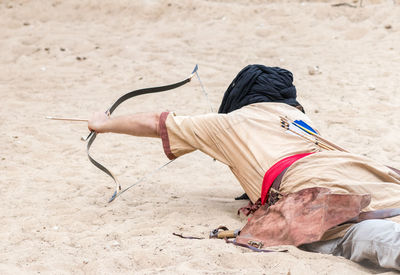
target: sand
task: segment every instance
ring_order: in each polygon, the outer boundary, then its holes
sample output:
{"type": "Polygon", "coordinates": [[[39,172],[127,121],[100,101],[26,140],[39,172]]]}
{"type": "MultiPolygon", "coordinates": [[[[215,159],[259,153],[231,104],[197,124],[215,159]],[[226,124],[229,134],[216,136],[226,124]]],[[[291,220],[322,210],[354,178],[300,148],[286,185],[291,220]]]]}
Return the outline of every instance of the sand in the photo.
{"type": "MultiPolygon", "coordinates": [[[[241,187],[225,166],[198,152],[182,157],[134,187],[111,204],[106,203],[113,192],[113,182],[87,160],[85,144],[79,138],[88,134],[87,125],[81,122],[65,122],[46,120],[45,116],[60,116],[86,118],[94,111],[105,110],[121,95],[135,89],[173,83],[189,75],[195,64],[199,64],[199,73],[209,95],[211,105],[215,111],[228,84],[244,66],[255,63],[283,67],[293,72],[299,99],[324,136],[347,149],[399,168],[400,96],[399,84],[400,60],[400,5],[394,1],[363,1],[363,6],[349,1],[356,9],[348,6],[332,7],[335,1],[263,1],[259,0],[161,1],[127,1],[38,0],[34,1],[0,1],[0,91],[2,103],[0,115],[0,184],[2,200],[0,207],[0,274],[169,274],[364,274],[382,272],[338,257],[303,252],[294,247],[288,247],[289,253],[257,253],[225,243],[221,240],[207,239],[209,231],[223,224],[233,229],[244,225],[247,219],[236,215],[236,210],[246,203],[232,200],[242,193],[241,187]],[[207,237],[203,240],[187,240],[176,237],[171,233],[207,237]]],[[[154,169],[167,161],[159,140],[107,134],[98,137],[93,147],[93,155],[116,174],[124,188],[154,169]]],[[[114,114],[150,111],[174,111],[179,114],[202,114],[210,111],[198,81],[194,80],[181,88],[160,94],[137,97],[122,104],[114,114]]]]}

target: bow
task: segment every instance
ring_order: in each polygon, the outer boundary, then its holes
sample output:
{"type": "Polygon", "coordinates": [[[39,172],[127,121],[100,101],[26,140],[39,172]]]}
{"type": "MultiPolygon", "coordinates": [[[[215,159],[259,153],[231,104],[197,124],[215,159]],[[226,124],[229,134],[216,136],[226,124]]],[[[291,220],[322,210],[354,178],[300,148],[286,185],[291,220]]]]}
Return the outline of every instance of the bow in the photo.
{"type": "MultiPolygon", "coordinates": [[[[191,81],[192,77],[196,74],[197,76],[198,65],[196,65],[194,69],[190,75],[185,79],[179,82],[173,84],[162,86],[147,88],[140,89],[132,91],[123,95],[115,101],[112,105],[106,112],[106,114],[111,115],[120,104],[129,99],[137,96],[145,94],[156,93],[166,91],[177,88],[191,81]]],[[[116,184],[115,191],[109,201],[109,203],[111,202],[118,196],[133,186],[132,185],[122,191],[121,190],[121,186],[116,178],[112,172],[103,165],[98,162],[91,156],[90,151],[91,146],[96,138],[97,135],[95,131],[91,131],[87,138],[83,140],[88,142],[86,148],[88,157],[91,163],[99,169],[111,177],[116,184]]],[[[173,161],[171,161],[155,170],[158,170],[164,167],[173,161]]],[[[144,180],[143,178],[138,181],[144,180]]]]}

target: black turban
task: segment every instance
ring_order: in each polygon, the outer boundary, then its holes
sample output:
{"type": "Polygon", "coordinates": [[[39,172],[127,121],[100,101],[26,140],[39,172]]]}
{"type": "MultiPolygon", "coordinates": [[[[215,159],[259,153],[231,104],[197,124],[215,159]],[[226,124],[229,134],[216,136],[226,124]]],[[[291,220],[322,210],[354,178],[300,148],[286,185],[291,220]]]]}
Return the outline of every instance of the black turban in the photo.
{"type": "Polygon", "coordinates": [[[290,71],[277,67],[267,67],[263,65],[249,65],[242,69],[232,82],[225,93],[220,107],[218,113],[228,113],[247,105],[260,102],[278,102],[285,103],[298,108],[303,111],[301,105],[296,100],[296,87],[292,84],[293,76],[290,71]]]}

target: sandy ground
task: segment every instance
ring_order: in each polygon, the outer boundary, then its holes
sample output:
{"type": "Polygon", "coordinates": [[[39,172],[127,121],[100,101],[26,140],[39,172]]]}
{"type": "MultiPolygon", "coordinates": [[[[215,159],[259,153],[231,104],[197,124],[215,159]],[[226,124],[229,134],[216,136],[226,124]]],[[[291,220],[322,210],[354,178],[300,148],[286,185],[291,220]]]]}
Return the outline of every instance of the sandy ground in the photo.
{"type": "MultiPolygon", "coordinates": [[[[212,0],[208,1],[170,0],[127,1],[38,0],[34,1],[0,1],[0,92],[2,103],[0,114],[0,190],[2,198],[0,206],[0,274],[36,273],[55,274],[145,274],[166,273],[189,274],[203,273],[224,274],[363,274],[383,271],[364,267],[341,258],[303,252],[291,246],[288,253],[259,254],[227,244],[220,240],[187,240],[172,236],[174,232],[194,236],[208,236],[210,230],[222,224],[234,229],[242,227],[247,219],[236,215],[236,210],[245,203],[232,200],[243,191],[227,168],[206,156],[196,152],[181,158],[126,193],[112,204],[106,204],[113,191],[113,181],[88,162],[84,143],[79,138],[88,134],[86,123],[49,121],[43,118],[49,115],[87,118],[94,111],[105,110],[121,95],[130,90],[172,83],[185,78],[197,63],[200,68],[199,73],[208,93],[214,110],[218,107],[224,90],[242,67],[256,63],[286,68],[293,72],[300,101],[325,136],[353,152],[367,155],[392,166],[400,167],[400,109],[400,4],[393,1],[363,1],[363,7],[332,7],[333,1],[247,1],[212,0]],[[320,67],[315,74],[311,69],[316,66],[320,67]]],[[[114,171],[124,188],[166,161],[160,140],[111,135],[99,136],[93,147],[94,156],[114,171]]],[[[179,114],[200,114],[210,111],[197,79],[181,88],[160,94],[137,97],[121,105],[114,114],[159,110],[172,110],[179,114]]]]}

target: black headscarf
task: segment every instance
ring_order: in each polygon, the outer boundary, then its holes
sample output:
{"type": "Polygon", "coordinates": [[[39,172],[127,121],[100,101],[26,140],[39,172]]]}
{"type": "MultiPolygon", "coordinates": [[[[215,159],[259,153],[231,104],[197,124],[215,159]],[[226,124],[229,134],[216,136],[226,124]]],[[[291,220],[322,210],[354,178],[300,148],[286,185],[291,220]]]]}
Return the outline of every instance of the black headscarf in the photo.
{"type": "Polygon", "coordinates": [[[249,65],[242,69],[232,82],[225,93],[220,107],[218,113],[228,113],[247,105],[260,102],[282,102],[298,108],[304,112],[300,104],[296,100],[296,87],[292,84],[293,76],[290,71],[277,67],[267,67],[263,65],[249,65]]]}

